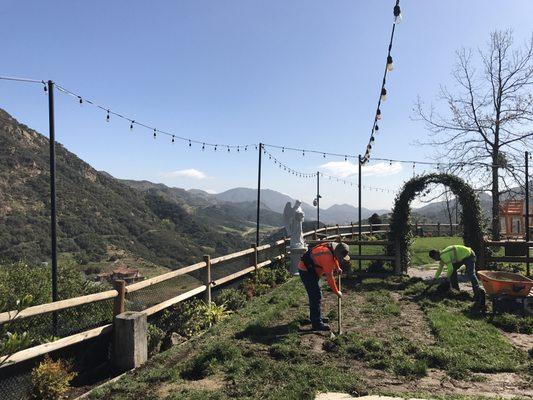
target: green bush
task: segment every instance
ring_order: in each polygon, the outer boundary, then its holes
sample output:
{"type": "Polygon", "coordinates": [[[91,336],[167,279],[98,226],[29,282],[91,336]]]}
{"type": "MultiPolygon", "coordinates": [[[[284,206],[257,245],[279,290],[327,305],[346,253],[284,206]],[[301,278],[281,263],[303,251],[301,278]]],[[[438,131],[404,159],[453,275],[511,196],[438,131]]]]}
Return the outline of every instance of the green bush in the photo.
{"type": "Polygon", "coordinates": [[[202,331],[208,328],[210,323],[208,316],[205,311],[205,304],[200,300],[194,299],[179,303],[171,308],[164,311],[160,320],[157,324],[159,328],[160,328],[167,332],[175,332],[185,337],[189,338],[202,331]]]}
{"type": "Polygon", "coordinates": [[[32,389],[31,394],[33,399],[40,400],[59,400],[68,390],[70,386],[70,383],[77,373],[72,372],[69,364],[62,360],[54,361],[47,356],[44,359],[39,365],[33,369],[31,374],[32,380],[32,389]]]}
{"type": "Polygon", "coordinates": [[[149,355],[152,355],[158,353],[160,349],[162,341],[165,336],[165,332],[160,328],[152,324],[148,324],[147,330],[148,338],[148,351],[149,355]]]}
{"type": "Polygon", "coordinates": [[[246,303],[246,295],[242,291],[232,288],[224,289],[215,297],[214,302],[218,305],[225,305],[228,310],[235,311],[243,307],[246,303]]]}

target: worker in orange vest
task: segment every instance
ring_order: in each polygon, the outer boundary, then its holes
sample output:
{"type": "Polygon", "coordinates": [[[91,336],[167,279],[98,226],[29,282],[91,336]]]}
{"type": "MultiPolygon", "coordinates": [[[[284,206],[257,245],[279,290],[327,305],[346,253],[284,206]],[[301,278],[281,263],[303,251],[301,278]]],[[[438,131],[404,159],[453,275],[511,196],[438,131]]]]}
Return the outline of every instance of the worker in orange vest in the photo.
{"type": "Polygon", "coordinates": [[[339,274],[343,272],[339,265],[349,260],[349,246],[344,243],[325,242],[309,249],[302,257],[298,267],[299,271],[299,275],[306,290],[309,298],[310,318],[313,330],[318,331],[329,331],[330,327],[323,320],[321,312],[321,306],[322,296],[319,281],[320,277],[324,276],[334,293],[340,298],[342,294],[338,289],[334,277],[334,273],[339,274]]]}

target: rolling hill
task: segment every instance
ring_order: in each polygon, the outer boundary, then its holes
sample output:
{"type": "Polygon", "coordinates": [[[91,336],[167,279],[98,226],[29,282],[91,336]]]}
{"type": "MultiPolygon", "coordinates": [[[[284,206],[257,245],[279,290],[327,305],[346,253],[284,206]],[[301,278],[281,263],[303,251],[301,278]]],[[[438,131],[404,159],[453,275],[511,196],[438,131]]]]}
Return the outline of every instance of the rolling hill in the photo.
{"type": "MultiPolygon", "coordinates": [[[[205,254],[217,255],[231,252],[250,246],[239,233],[220,231],[210,223],[210,212],[199,219],[191,210],[184,199],[194,195],[185,191],[137,190],[104,173],[98,171],[57,143],[58,248],[60,252],[71,253],[81,265],[90,261],[107,260],[109,248],[118,249],[161,266],[172,268],[197,261],[205,254]]],[[[24,260],[31,262],[46,261],[50,255],[48,139],[42,135],[17,121],[4,111],[0,109],[0,224],[0,261],[24,260]]],[[[199,202],[200,197],[195,196],[195,203],[199,202]]]]}

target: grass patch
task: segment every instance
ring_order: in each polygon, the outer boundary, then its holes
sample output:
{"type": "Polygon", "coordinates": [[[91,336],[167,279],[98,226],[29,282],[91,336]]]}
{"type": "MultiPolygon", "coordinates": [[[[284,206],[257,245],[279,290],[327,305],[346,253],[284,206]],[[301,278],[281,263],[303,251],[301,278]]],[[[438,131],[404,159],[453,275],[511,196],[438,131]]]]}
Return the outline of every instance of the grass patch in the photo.
{"type": "Polygon", "coordinates": [[[390,317],[399,316],[401,313],[400,307],[392,297],[389,291],[383,289],[371,292],[366,296],[364,305],[361,310],[363,314],[372,319],[386,318],[390,317]]]}
{"type": "Polygon", "coordinates": [[[337,337],[325,343],[325,350],[338,353],[366,362],[370,367],[385,370],[403,377],[420,377],[427,375],[427,363],[423,352],[417,345],[405,338],[398,335],[394,335],[389,339],[385,340],[381,340],[374,338],[365,338],[356,333],[350,333],[337,337]]]}
{"type": "Polygon", "coordinates": [[[432,329],[437,339],[437,346],[429,351],[428,357],[433,365],[450,371],[460,372],[468,370],[474,372],[498,372],[517,371],[525,361],[525,355],[510,344],[494,326],[482,320],[470,319],[458,310],[449,309],[440,304],[426,308],[426,314],[432,329]]]}
{"type": "Polygon", "coordinates": [[[507,332],[519,333],[528,334],[533,334],[533,316],[527,316],[523,317],[507,313],[495,316],[489,320],[492,324],[501,329],[507,332]]]}

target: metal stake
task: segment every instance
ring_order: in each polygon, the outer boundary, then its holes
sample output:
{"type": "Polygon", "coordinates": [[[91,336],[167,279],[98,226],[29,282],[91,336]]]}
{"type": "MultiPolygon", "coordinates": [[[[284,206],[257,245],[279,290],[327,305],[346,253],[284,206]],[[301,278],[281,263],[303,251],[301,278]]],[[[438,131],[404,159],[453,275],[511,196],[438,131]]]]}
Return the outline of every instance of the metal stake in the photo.
{"type": "MultiPolygon", "coordinates": [[[[342,301],[341,297],[338,297],[338,335],[342,334],[342,301]]],[[[338,281],[338,290],[341,291],[341,275],[339,272],[338,281]]]]}

